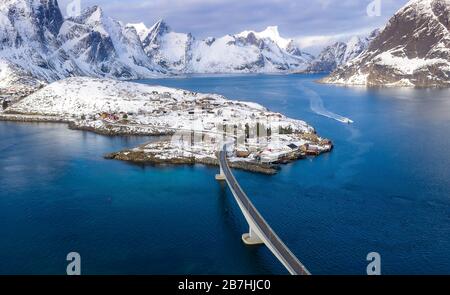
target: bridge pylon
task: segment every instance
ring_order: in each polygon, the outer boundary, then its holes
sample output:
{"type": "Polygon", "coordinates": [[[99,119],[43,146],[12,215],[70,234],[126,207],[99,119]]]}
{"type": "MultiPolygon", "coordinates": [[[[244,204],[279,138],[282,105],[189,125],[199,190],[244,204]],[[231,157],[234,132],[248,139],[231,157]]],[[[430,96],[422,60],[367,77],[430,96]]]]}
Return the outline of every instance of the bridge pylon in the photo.
{"type": "Polygon", "coordinates": [[[219,181],[226,181],[226,177],[223,171],[222,167],[220,167],[220,174],[217,174],[215,177],[216,180],[219,181]]]}
{"type": "Polygon", "coordinates": [[[243,234],[242,237],[243,242],[247,245],[249,245],[251,246],[264,244],[264,243],[261,239],[255,232],[250,225],[249,233],[243,234]]]}
{"type": "Polygon", "coordinates": [[[222,165],[220,165],[220,151],[219,150],[216,154],[218,160],[219,159],[220,174],[216,174],[215,178],[216,180],[221,182],[226,181],[226,177],[223,170],[222,165]]]}
{"type": "Polygon", "coordinates": [[[270,227],[252,203],[248,197],[239,185],[230,169],[227,159],[225,144],[223,148],[219,153],[218,158],[221,170],[220,178],[223,174],[227,183],[250,228],[248,234],[244,234],[242,237],[243,242],[248,245],[254,245],[265,244],[274,255],[292,275],[310,275],[309,271],[304,266],[287,247],[270,227]]]}

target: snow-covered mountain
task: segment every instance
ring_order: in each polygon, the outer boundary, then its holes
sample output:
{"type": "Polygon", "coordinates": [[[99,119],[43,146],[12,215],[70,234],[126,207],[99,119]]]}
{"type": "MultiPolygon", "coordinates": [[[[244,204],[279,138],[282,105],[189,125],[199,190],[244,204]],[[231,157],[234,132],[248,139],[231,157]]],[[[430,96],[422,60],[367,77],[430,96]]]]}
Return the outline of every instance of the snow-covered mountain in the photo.
{"type": "Polygon", "coordinates": [[[169,26],[163,21],[159,21],[149,29],[142,24],[130,24],[138,33],[148,56],[156,63],[169,71],[181,73],[228,73],[251,72],[277,72],[304,69],[308,63],[312,60],[312,56],[302,52],[292,40],[281,38],[277,27],[269,27],[263,32],[246,31],[235,35],[228,35],[218,38],[208,38],[204,40],[197,40],[191,34],[177,33],[171,30],[169,26]]]}
{"type": "Polygon", "coordinates": [[[64,20],[56,0],[3,0],[0,4],[0,59],[7,64],[13,64],[19,71],[26,72],[38,79],[49,82],[72,76],[87,76],[125,78],[154,77],[161,69],[150,61],[144,52],[136,31],[126,28],[119,22],[105,16],[98,7],[88,8],[80,17],[64,20]]]}
{"type": "Polygon", "coordinates": [[[256,39],[263,40],[265,39],[275,43],[284,53],[287,53],[301,59],[302,62],[309,62],[314,59],[314,56],[302,50],[294,39],[288,39],[281,37],[280,32],[279,34],[278,26],[268,26],[265,30],[261,32],[249,31],[245,31],[236,35],[236,37],[244,38],[248,38],[249,36],[254,35],[256,39]]]}
{"type": "Polygon", "coordinates": [[[184,72],[190,60],[191,47],[194,42],[194,38],[189,34],[179,33],[173,32],[162,19],[150,28],[147,28],[144,23],[136,24],[128,24],[128,28],[132,27],[136,29],[140,38],[146,54],[151,60],[163,68],[175,72],[184,72]]]}
{"type": "Polygon", "coordinates": [[[68,54],[70,58],[83,73],[83,74],[95,77],[110,77],[126,79],[136,79],[142,77],[151,77],[155,76],[155,71],[163,71],[158,66],[152,63],[145,53],[136,31],[111,18],[106,16],[99,6],[95,6],[85,10],[80,16],[66,19],[60,28],[58,39],[61,43],[61,48],[68,54]]]}
{"type": "Polygon", "coordinates": [[[8,103],[16,101],[32,93],[45,85],[45,83],[33,77],[30,73],[26,72],[22,69],[16,65],[0,58],[0,102],[7,101],[8,103]]]}
{"type": "Polygon", "coordinates": [[[14,64],[38,78],[49,81],[56,80],[68,76],[72,73],[77,71],[76,67],[68,58],[65,52],[59,49],[59,44],[57,37],[60,28],[63,22],[63,18],[59,8],[57,2],[52,0],[2,0],[0,4],[0,58],[14,64]]]}
{"type": "Polygon", "coordinates": [[[86,76],[125,79],[151,78],[168,72],[175,73],[225,73],[248,72],[277,72],[304,69],[312,57],[299,49],[292,40],[281,37],[276,26],[261,32],[246,31],[236,35],[229,35],[219,38],[208,38],[204,40],[196,40],[191,34],[177,33],[171,30],[163,20],[148,29],[144,24],[126,25],[109,17],[97,6],[84,10],[80,16],[63,19],[57,0],[3,0],[0,4],[0,61],[4,64],[2,72],[11,71],[33,77],[38,81],[51,82],[73,76],[86,76]]]}
{"type": "Polygon", "coordinates": [[[45,83],[31,76],[31,74],[25,71],[14,64],[0,58],[0,89],[4,91],[5,90],[15,86],[32,87],[30,88],[36,87],[40,87],[41,85],[45,85],[45,83]]]}
{"type": "Polygon", "coordinates": [[[386,26],[371,43],[366,51],[348,64],[338,69],[322,81],[326,83],[332,83],[354,85],[364,85],[434,87],[450,86],[450,0],[411,0],[391,18],[386,26]]]}
{"type": "Polygon", "coordinates": [[[369,45],[376,37],[379,33],[379,29],[373,31],[367,36],[355,36],[351,38],[348,42],[337,42],[329,46],[325,47],[319,55],[311,63],[306,70],[306,72],[313,73],[330,73],[339,67],[346,64],[360,55],[363,51],[367,49],[369,45]]]}

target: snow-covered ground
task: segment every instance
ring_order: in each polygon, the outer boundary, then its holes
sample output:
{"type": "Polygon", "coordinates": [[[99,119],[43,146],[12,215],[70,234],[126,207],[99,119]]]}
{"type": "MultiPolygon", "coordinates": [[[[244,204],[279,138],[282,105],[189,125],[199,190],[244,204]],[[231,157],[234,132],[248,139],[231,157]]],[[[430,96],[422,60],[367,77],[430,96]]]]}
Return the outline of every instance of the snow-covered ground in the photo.
{"type": "Polygon", "coordinates": [[[392,51],[387,51],[379,54],[375,61],[376,65],[388,66],[394,68],[399,71],[405,74],[412,75],[416,71],[420,69],[434,64],[444,63],[448,62],[444,59],[438,58],[419,58],[417,57],[413,58],[393,56],[392,51]]]}
{"type": "Polygon", "coordinates": [[[3,106],[15,102],[28,95],[32,93],[41,87],[45,86],[45,83],[34,78],[28,73],[19,68],[15,65],[5,60],[0,58],[0,112],[4,111],[3,110],[3,106]]]}
{"type": "Polygon", "coordinates": [[[236,148],[230,160],[235,161],[259,163],[272,163],[284,160],[293,160],[309,154],[319,154],[332,149],[331,142],[316,135],[314,129],[303,121],[292,119],[271,111],[256,103],[229,100],[222,96],[214,94],[203,94],[177,89],[106,79],[84,78],[77,77],[54,82],[11,106],[6,111],[6,116],[12,116],[16,120],[25,114],[27,121],[33,114],[38,122],[43,115],[46,120],[53,117],[57,120],[70,122],[72,128],[83,129],[111,135],[124,134],[172,135],[171,139],[161,143],[153,143],[140,150],[151,155],[152,159],[165,159],[169,162],[186,154],[200,162],[207,160],[214,161],[216,152],[224,140],[233,139],[236,148]]]}

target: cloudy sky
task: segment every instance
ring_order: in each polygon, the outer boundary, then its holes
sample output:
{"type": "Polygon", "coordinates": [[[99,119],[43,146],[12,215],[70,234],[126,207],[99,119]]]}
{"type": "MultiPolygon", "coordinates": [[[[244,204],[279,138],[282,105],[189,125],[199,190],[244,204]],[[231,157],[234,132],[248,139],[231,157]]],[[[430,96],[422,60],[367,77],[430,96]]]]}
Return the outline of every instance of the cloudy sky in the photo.
{"type": "Polygon", "coordinates": [[[344,38],[349,35],[362,34],[381,26],[400,8],[408,2],[407,0],[126,0],[58,0],[64,13],[69,2],[80,2],[82,9],[94,5],[99,5],[110,16],[126,23],[133,22],[144,22],[148,27],[160,19],[165,19],[172,29],[179,32],[190,32],[199,38],[211,36],[220,36],[231,33],[236,33],[246,30],[263,30],[266,26],[277,25],[282,36],[295,38],[299,39],[305,48],[327,42],[331,39],[344,38]],[[372,3],[369,13],[367,8],[372,3]]]}

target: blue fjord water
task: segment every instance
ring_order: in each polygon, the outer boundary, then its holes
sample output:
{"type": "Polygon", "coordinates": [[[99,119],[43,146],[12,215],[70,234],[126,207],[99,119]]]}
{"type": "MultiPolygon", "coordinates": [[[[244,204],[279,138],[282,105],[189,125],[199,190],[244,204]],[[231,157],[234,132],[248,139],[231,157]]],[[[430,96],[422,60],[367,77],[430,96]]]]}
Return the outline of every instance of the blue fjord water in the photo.
{"type": "MultiPolygon", "coordinates": [[[[185,77],[174,79],[148,80],[139,82],[222,94],[230,98],[254,101],[292,117],[304,119],[315,127],[320,134],[333,140],[336,146],[332,153],[284,166],[277,176],[268,176],[236,171],[236,176],[261,212],[278,234],[313,274],[364,274],[367,266],[366,255],[370,252],[380,252],[382,259],[382,272],[386,274],[450,274],[450,94],[449,90],[375,89],[348,88],[316,84],[317,76],[275,76],[250,76],[185,77]],[[350,125],[337,121],[339,114],[356,122],[350,125]]],[[[248,231],[247,226],[229,191],[213,179],[217,169],[201,166],[161,167],[141,166],[102,159],[105,153],[135,146],[153,139],[142,137],[107,137],[85,132],[68,130],[64,124],[29,124],[0,122],[0,274],[65,274],[67,253],[74,251],[81,253],[83,274],[286,274],[285,270],[265,247],[245,247],[241,241],[241,233],[248,231]]]]}

